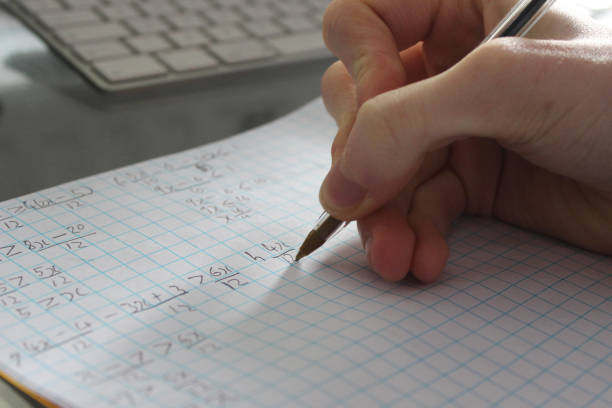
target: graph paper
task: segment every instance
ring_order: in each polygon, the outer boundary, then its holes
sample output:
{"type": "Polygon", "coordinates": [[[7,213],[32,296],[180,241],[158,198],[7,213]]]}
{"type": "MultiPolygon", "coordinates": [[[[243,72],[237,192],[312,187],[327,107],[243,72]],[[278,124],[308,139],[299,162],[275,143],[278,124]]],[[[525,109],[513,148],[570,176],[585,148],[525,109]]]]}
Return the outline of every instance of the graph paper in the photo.
{"type": "Polygon", "coordinates": [[[317,198],[318,187],[329,166],[329,148],[335,129],[319,100],[278,121],[227,140],[55,187],[0,204],[0,367],[5,376],[57,405],[76,407],[237,407],[406,406],[612,407],[612,260],[490,220],[462,217],[449,235],[451,257],[439,283],[424,286],[410,280],[393,284],[380,279],[369,269],[354,227],[347,228],[314,255],[294,264],[296,249],[321,211],[317,198]]]}

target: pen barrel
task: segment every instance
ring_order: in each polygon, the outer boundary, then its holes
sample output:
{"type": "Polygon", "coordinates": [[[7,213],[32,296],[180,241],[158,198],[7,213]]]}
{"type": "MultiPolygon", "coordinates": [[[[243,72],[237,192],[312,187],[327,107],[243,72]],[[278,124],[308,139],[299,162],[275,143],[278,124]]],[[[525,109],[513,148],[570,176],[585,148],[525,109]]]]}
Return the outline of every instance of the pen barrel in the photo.
{"type": "Polygon", "coordinates": [[[326,240],[331,238],[344,228],[348,223],[348,222],[336,219],[328,214],[327,213],[323,213],[318,220],[314,228],[317,233],[326,240]]]}
{"type": "Polygon", "coordinates": [[[481,43],[484,43],[498,37],[517,36],[524,36],[539,20],[553,4],[555,0],[522,0],[518,2],[498,24],[485,38],[481,43]]]}

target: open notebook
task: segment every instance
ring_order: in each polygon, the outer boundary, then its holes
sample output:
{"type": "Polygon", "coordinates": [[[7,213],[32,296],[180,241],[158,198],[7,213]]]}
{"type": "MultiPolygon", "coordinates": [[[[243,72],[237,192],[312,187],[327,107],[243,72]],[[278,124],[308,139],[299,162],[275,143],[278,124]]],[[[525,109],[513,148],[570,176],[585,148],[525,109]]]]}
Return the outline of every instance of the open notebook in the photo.
{"type": "Polygon", "coordinates": [[[294,264],[296,249],[321,211],[316,193],[329,164],[329,146],[336,129],[318,100],[301,110],[271,124],[221,142],[127,167],[0,203],[0,366],[5,376],[56,405],[80,407],[123,407],[378,406],[506,406],[595,407],[612,406],[612,260],[490,220],[465,217],[457,222],[450,235],[451,259],[440,282],[426,287],[409,280],[398,284],[383,282],[368,267],[354,227],[347,228],[314,255],[294,264]]]}

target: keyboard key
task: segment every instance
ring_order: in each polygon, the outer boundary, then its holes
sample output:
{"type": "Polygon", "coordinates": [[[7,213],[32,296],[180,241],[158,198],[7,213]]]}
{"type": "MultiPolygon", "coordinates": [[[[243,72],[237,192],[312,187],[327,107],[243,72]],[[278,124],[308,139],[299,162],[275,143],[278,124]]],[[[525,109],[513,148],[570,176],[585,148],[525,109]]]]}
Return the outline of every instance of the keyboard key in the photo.
{"type": "Polygon", "coordinates": [[[165,50],[171,48],[171,44],[169,42],[158,35],[143,35],[129,38],[125,40],[129,45],[137,51],[141,53],[146,53],[165,50]]]}
{"type": "Polygon", "coordinates": [[[315,13],[315,14],[311,16],[311,20],[312,20],[316,23],[317,27],[322,27],[323,23],[323,17],[324,17],[323,13],[315,13]]]}
{"type": "Polygon", "coordinates": [[[165,0],[161,1],[149,1],[145,2],[141,1],[139,2],[138,6],[146,15],[153,16],[161,16],[175,13],[179,11],[176,6],[172,2],[165,0]]]}
{"type": "Polygon", "coordinates": [[[275,51],[261,42],[253,40],[246,40],[246,41],[222,43],[218,44],[213,44],[209,47],[212,52],[224,61],[228,63],[235,63],[244,62],[275,56],[275,51]]]}
{"type": "MultiPolygon", "coordinates": [[[[218,5],[222,8],[238,8],[244,6],[249,1],[241,0],[222,0],[218,5]]],[[[270,0],[265,0],[268,1],[270,0]]]]}
{"type": "Polygon", "coordinates": [[[169,39],[175,44],[179,47],[183,48],[196,45],[201,45],[208,44],[212,41],[201,32],[197,30],[184,30],[180,31],[176,31],[170,32],[166,34],[169,39]]]}
{"type": "Polygon", "coordinates": [[[184,49],[182,50],[172,51],[158,54],[159,58],[174,70],[180,72],[209,68],[218,65],[219,63],[213,56],[200,49],[184,49]]]}
{"type": "Polygon", "coordinates": [[[97,8],[100,13],[110,20],[121,20],[137,16],[139,16],[139,12],[135,8],[128,4],[124,4],[126,5],[101,6],[97,8]]]}
{"type": "Polygon", "coordinates": [[[316,7],[328,7],[331,2],[331,0],[309,0],[309,3],[312,5],[316,7]]]}
{"type": "Polygon", "coordinates": [[[198,28],[203,26],[204,22],[201,17],[196,14],[180,13],[166,16],[166,18],[175,28],[180,29],[198,28]]]}
{"type": "Polygon", "coordinates": [[[65,10],[50,12],[45,12],[38,15],[39,19],[47,26],[53,28],[59,28],[85,24],[88,23],[96,23],[101,21],[101,18],[91,10],[65,10]]]}
{"type": "Polygon", "coordinates": [[[248,34],[237,26],[228,24],[229,25],[219,25],[208,27],[207,26],[206,30],[211,36],[217,40],[222,42],[235,40],[247,38],[248,34]]]}
{"type": "Polygon", "coordinates": [[[117,82],[138,79],[143,79],[163,75],[167,73],[167,69],[161,64],[149,56],[143,55],[97,62],[93,63],[94,67],[110,82],[117,82]]]}
{"type": "Polygon", "coordinates": [[[284,33],[284,30],[278,24],[271,20],[258,20],[256,21],[252,21],[246,22],[242,24],[244,28],[252,34],[259,37],[264,37],[276,35],[284,33]]]}
{"type": "Polygon", "coordinates": [[[313,31],[318,28],[318,24],[315,20],[311,20],[304,16],[298,17],[292,17],[288,16],[286,17],[282,17],[278,19],[279,23],[287,29],[287,30],[295,32],[308,31],[313,31]]]}
{"type": "Polygon", "coordinates": [[[274,7],[278,9],[285,15],[293,16],[298,15],[303,15],[308,13],[312,10],[305,4],[301,3],[287,3],[280,1],[274,3],[274,7]]]}
{"type": "Polygon", "coordinates": [[[31,11],[32,13],[37,14],[43,12],[64,10],[64,7],[56,0],[22,0],[21,4],[27,9],[31,11]]]}
{"type": "Polygon", "coordinates": [[[244,5],[237,8],[240,12],[252,20],[256,20],[271,19],[277,17],[278,13],[270,7],[266,5],[252,6],[248,5],[244,5]]]}
{"type": "MultiPolygon", "coordinates": [[[[204,12],[207,10],[213,10],[217,8],[216,5],[208,1],[202,0],[175,0],[175,3],[182,9],[189,11],[200,11],[204,12]]],[[[222,0],[221,5],[225,4],[222,0]]]]}
{"type": "Polygon", "coordinates": [[[160,19],[156,17],[138,17],[134,18],[126,19],[126,24],[135,31],[140,34],[149,34],[169,31],[169,26],[164,22],[160,19]]]}
{"type": "Polygon", "coordinates": [[[311,0],[311,4],[314,8],[316,12],[322,16],[325,11],[329,5],[331,1],[332,0],[311,0]]]}
{"type": "Polygon", "coordinates": [[[321,31],[314,31],[316,32],[311,32],[280,37],[272,38],[268,39],[269,44],[270,43],[283,54],[288,54],[325,49],[325,46],[323,41],[321,31]]]}
{"type": "Polygon", "coordinates": [[[85,8],[89,8],[99,4],[99,0],[63,0],[66,4],[72,8],[77,8],[81,7],[85,8]]]}
{"type": "Polygon", "coordinates": [[[239,14],[232,9],[226,9],[212,10],[206,11],[205,16],[210,21],[215,24],[221,24],[234,23],[239,22],[245,19],[239,14]]]}
{"type": "Polygon", "coordinates": [[[127,29],[121,25],[116,23],[104,23],[102,24],[92,25],[61,29],[57,31],[57,34],[60,39],[69,44],[73,44],[97,40],[113,39],[128,35],[129,33],[127,29]]]}
{"type": "Polygon", "coordinates": [[[124,44],[114,41],[108,41],[106,42],[95,43],[76,45],[74,49],[77,55],[85,61],[91,61],[105,58],[126,56],[131,54],[131,52],[124,44]]]}

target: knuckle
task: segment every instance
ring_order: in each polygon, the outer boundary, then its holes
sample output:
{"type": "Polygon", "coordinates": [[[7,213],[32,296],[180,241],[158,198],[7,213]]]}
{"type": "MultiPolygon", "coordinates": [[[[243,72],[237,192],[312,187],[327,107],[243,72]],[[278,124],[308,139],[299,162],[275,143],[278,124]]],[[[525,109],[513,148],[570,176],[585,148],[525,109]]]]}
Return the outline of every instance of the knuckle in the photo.
{"type": "Polygon", "coordinates": [[[335,81],[336,72],[338,68],[337,67],[338,61],[328,67],[321,78],[321,92],[324,103],[327,105],[332,96],[332,91],[335,81]]]}
{"type": "Polygon", "coordinates": [[[524,51],[523,40],[515,38],[498,38],[479,46],[471,53],[470,57],[465,59],[466,64],[468,68],[480,74],[499,74],[508,71],[508,67],[515,66],[517,57],[524,51]]]}
{"type": "Polygon", "coordinates": [[[395,120],[392,110],[385,106],[384,100],[384,96],[377,96],[365,102],[360,109],[360,118],[362,123],[366,125],[368,130],[367,135],[378,148],[388,154],[393,154],[400,147],[401,141],[395,130],[394,124],[395,120]]]}
{"type": "Polygon", "coordinates": [[[339,126],[346,125],[346,121],[353,117],[357,107],[356,93],[355,86],[343,63],[337,62],[330,66],[323,76],[321,83],[321,93],[326,109],[334,118],[339,126]]]}
{"type": "Polygon", "coordinates": [[[336,61],[327,68],[322,77],[321,82],[321,87],[323,94],[325,100],[325,93],[336,88],[337,82],[341,80],[345,80],[348,75],[346,69],[344,65],[341,61],[336,61]]]}
{"type": "Polygon", "coordinates": [[[332,159],[335,159],[338,155],[342,153],[346,144],[346,138],[339,135],[333,140],[331,147],[331,153],[332,159]]]}
{"type": "MultiPolygon", "coordinates": [[[[468,110],[481,133],[495,137],[506,147],[520,151],[526,146],[535,146],[536,138],[548,132],[544,131],[548,125],[557,121],[555,115],[559,112],[554,108],[560,103],[555,97],[555,84],[560,78],[556,72],[561,61],[567,66],[567,60],[556,54],[549,43],[513,38],[500,38],[482,45],[467,58],[461,78],[474,78],[474,81],[465,81],[462,90],[472,102],[468,110]]],[[[568,112],[564,111],[559,117],[566,116],[568,112]]]]}

